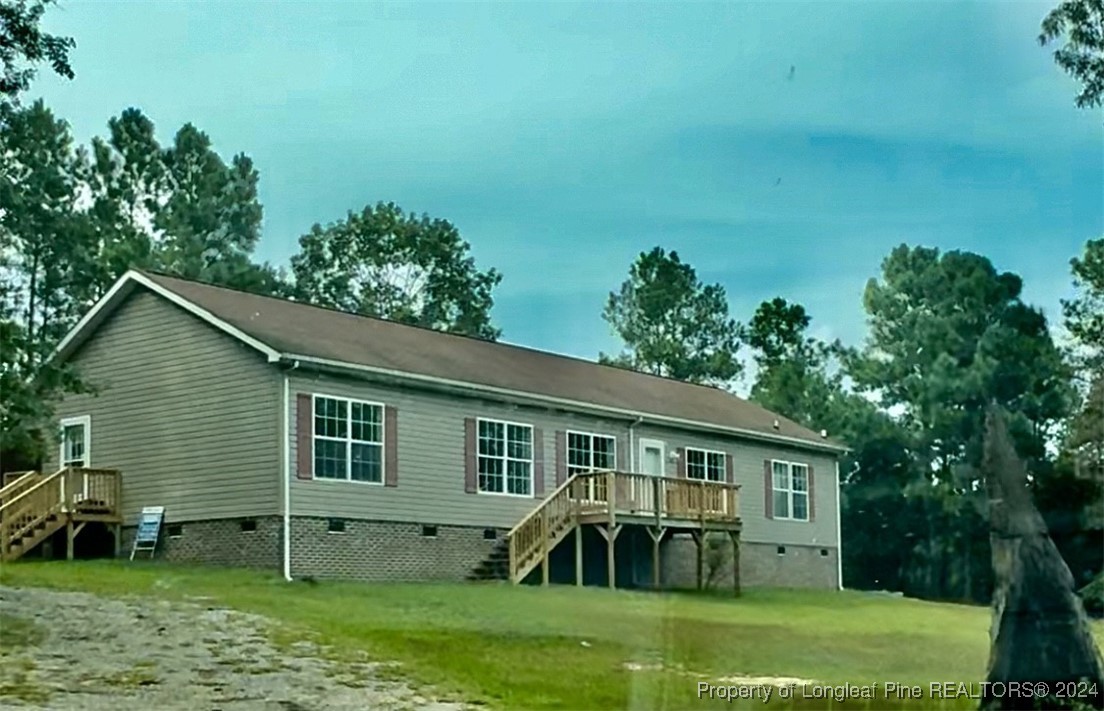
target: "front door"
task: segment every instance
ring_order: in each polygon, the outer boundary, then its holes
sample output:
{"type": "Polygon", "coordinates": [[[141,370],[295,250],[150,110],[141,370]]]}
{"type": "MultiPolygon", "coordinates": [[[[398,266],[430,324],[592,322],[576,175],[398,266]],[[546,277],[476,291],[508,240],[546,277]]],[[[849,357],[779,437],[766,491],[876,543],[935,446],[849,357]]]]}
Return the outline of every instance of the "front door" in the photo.
{"type": "MultiPolygon", "coordinates": [[[[665,445],[662,441],[650,439],[641,439],[639,445],[639,473],[657,477],[665,476],[665,445]]],[[[634,498],[636,499],[638,508],[643,512],[654,513],[656,504],[655,499],[657,487],[655,481],[638,481],[634,478],[634,498]]]]}
{"type": "Polygon", "coordinates": [[[657,476],[663,476],[665,473],[664,469],[665,453],[665,445],[662,441],[650,439],[640,439],[640,472],[646,474],[657,476]]]}
{"type": "MultiPolygon", "coordinates": [[[[82,416],[62,419],[61,424],[59,463],[60,467],[71,467],[86,468],[91,466],[90,456],[91,432],[91,416],[82,416]]],[[[88,497],[88,479],[85,473],[81,491],[71,493],[74,503],[88,497]]],[[[62,492],[64,497],[70,492],[62,492]]]]}

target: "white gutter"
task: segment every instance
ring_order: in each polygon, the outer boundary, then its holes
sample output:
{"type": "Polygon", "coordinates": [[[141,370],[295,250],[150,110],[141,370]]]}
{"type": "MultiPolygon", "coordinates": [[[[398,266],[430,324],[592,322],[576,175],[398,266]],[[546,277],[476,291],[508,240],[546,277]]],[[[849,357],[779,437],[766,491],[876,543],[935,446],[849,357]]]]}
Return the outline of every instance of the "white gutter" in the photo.
{"type": "MultiPolygon", "coordinates": [[[[635,411],[503,388],[371,366],[350,363],[296,354],[283,354],[282,360],[293,360],[338,370],[365,372],[407,381],[416,381],[439,387],[456,389],[468,392],[482,392],[515,399],[570,408],[574,410],[604,415],[612,414],[622,418],[633,418],[642,417],[641,413],[635,411]]],[[[648,419],[654,423],[672,425],[688,429],[729,434],[757,440],[837,453],[847,451],[846,447],[796,438],[668,416],[648,414],[648,419]]]]}
{"type": "Polygon", "coordinates": [[[643,416],[639,416],[636,420],[630,423],[628,428],[629,436],[630,473],[637,473],[636,462],[636,449],[634,433],[634,428],[643,422],[643,416]]]}
{"type": "Polygon", "coordinates": [[[842,575],[843,571],[842,558],[841,516],[840,481],[840,467],[838,459],[835,463],[836,475],[836,527],[837,549],[837,571],[838,589],[842,591],[844,588],[842,575]]]}
{"type": "MultiPolygon", "coordinates": [[[[283,457],[281,470],[282,478],[283,509],[283,574],[286,581],[292,581],[291,568],[291,553],[290,536],[291,532],[290,475],[291,468],[290,455],[290,388],[288,371],[284,371],[283,380],[282,394],[283,398],[281,436],[283,457]]],[[[290,370],[298,368],[299,364],[296,360],[290,370]]]]}

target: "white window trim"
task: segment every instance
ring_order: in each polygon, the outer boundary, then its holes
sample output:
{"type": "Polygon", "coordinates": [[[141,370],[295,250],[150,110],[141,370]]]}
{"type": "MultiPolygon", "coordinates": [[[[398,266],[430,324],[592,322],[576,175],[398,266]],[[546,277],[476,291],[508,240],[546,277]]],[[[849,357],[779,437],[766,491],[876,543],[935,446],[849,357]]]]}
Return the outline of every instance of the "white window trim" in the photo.
{"type": "Polygon", "coordinates": [[[535,497],[534,488],[534,467],[535,458],[534,425],[490,418],[476,418],[476,440],[475,444],[476,464],[476,492],[481,495],[531,499],[535,497]],[[504,426],[505,448],[502,457],[493,457],[481,454],[479,449],[480,435],[480,423],[500,424],[504,426]],[[501,459],[503,463],[503,492],[483,491],[480,487],[479,458],[501,459]],[[529,461],[529,494],[518,494],[507,492],[507,464],[511,461],[520,462],[529,461]],[[526,460],[509,457],[508,430],[510,426],[525,428],[530,431],[530,458],[526,460]]]}
{"type": "Polygon", "coordinates": [[[569,430],[565,432],[564,445],[565,449],[563,453],[566,471],[568,476],[571,476],[571,472],[572,466],[570,462],[570,441],[572,435],[590,438],[590,455],[591,463],[589,469],[584,470],[587,472],[599,471],[593,466],[594,452],[594,438],[602,438],[611,440],[613,444],[611,451],[613,458],[613,469],[617,470],[617,436],[603,433],[573,430],[569,430]]]}
{"type": "Polygon", "coordinates": [[[703,481],[717,483],[725,483],[727,476],[727,459],[728,455],[725,451],[707,449],[695,447],[686,447],[685,452],[687,460],[685,464],[686,478],[698,481],[703,481]],[[698,452],[703,453],[706,476],[702,478],[691,477],[689,457],[690,452],[698,452]],[[720,478],[716,480],[708,479],[708,461],[711,454],[720,456],[720,478]]]}
{"type": "Polygon", "coordinates": [[[809,515],[811,500],[809,493],[809,467],[808,463],[771,459],[771,484],[772,508],[773,509],[773,496],[775,492],[786,492],[788,501],[788,516],[780,516],[772,511],[772,519],[805,523],[810,522],[809,515]],[[802,493],[806,494],[806,515],[803,519],[793,517],[793,466],[804,467],[806,474],[806,490],[802,493]],[[787,465],[787,479],[788,487],[784,489],[776,488],[774,484],[774,467],[775,463],[787,465]]]}
{"type": "Polygon", "coordinates": [[[91,415],[82,415],[78,416],[62,418],[59,423],[60,437],[58,467],[65,467],[65,429],[70,426],[83,425],[84,429],[84,439],[83,443],[84,453],[84,468],[91,468],[91,415]]]}
{"type": "Polygon", "coordinates": [[[384,486],[386,475],[386,407],[383,403],[323,393],[312,393],[311,416],[311,465],[312,481],[339,484],[352,484],[372,486],[384,486]],[[351,479],[351,443],[355,441],[364,444],[377,444],[352,439],[351,429],[352,403],[379,407],[381,415],[380,426],[380,482],[357,480],[351,479]],[[349,436],[345,438],[338,438],[316,435],[314,430],[318,399],[329,399],[347,402],[347,425],[349,436]],[[319,439],[330,441],[341,441],[346,443],[346,478],[342,479],[319,477],[315,473],[316,452],[315,441],[319,439]]]}

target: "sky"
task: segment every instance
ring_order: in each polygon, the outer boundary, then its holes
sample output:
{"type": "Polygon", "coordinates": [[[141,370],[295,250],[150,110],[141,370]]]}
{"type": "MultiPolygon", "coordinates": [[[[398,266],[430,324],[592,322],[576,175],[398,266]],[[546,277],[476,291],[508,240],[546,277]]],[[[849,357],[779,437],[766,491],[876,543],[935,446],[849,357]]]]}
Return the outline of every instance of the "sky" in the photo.
{"type": "Polygon", "coordinates": [[[600,315],[608,293],[623,281],[635,256],[657,245],[677,252],[707,282],[725,286],[733,316],[747,322],[759,302],[778,296],[806,305],[815,336],[859,344],[866,334],[862,291],[892,247],[902,243],[979,252],[1025,280],[1025,298],[1059,321],[1059,300],[1071,294],[1069,263],[1088,239],[1104,235],[1104,116],[1073,106],[1077,87],[1036,43],[1039,22],[1054,2],[793,2],[569,3],[81,2],[67,0],[46,12],[45,29],[76,38],[72,83],[42,71],[32,90],[71,125],[78,141],[105,134],[108,120],[130,106],[142,108],[166,143],[185,121],[207,132],[224,158],[244,151],[260,169],[260,195],[265,212],[259,257],[285,263],[313,223],[325,224],[381,200],[456,223],[481,268],[495,267],[504,274],[492,316],[507,341],[590,359],[619,345],[600,315]]]}

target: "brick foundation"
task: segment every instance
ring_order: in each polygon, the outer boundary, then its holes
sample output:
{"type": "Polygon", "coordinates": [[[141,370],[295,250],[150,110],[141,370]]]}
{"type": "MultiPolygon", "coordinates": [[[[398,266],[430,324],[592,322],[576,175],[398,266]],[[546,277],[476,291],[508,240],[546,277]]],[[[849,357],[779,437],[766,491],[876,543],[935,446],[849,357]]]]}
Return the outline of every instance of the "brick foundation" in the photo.
{"type": "MultiPolygon", "coordinates": [[[[762,587],[837,588],[837,561],[838,549],[833,547],[785,545],[781,547],[785,553],[779,554],[779,544],[754,543],[742,541],[740,547],[740,574],[742,587],[762,587]]],[[[688,535],[675,537],[664,542],[661,559],[663,585],[675,588],[694,588],[696,583],[697,549],[693,540],[688,535]]],[[[712,586],[721,588],[731,586],[733,578],[731,547],[726,535],[722,544],[715,550],[718,564],[714,573],[712,586]]],[[[707,547],[704,577],[710,578],[710,551],[707,547]]]]}
{"type": "MultiPolygon", "coordinates": [[[[225,519],[163,524],[156,554],[157,559],[215,565],[278,569],[282,566],[282,520],[278,517],[261,517],[250,519],[225,519]],[[243,531],[242,521],[255,522],[255,531],[243,531]]],[[[137,527],[123,527],[121,556],[130,557],[137,527]]]]}
{"type": "MultiPolygon", "coordinates": [[[[297,517],[291,520],[292,576],[373,581],[463,581],[491,552],[498,540],[484,538],[484,527],[436,526],[434,531],[424,531],[422,524],[342,519],[344,532],[329,532],[330,519],[297,517]]],[[[282,518],[261,517],[253,519],[228,519],[164,524],[156,558],[170,561],[282,570],[282,518]],[[253,521],[256,530],[243,531],[242,521],[253,521]]],[[[777,544],[741,542],[741,586],[835,588],[837,584],[837,548],[786,545],[781,555],[777,544]]],[[[661,549],[661,578],[664,588],[695,588],[697,547],[687,534],[665,540],[661,549]]],[[[705,575],[708,579],[713,566],[712,587],[731,587],[733,576],[730,543],[726,534],[717,548],[707,548],[705,575]]],[[[619,567],[631,566],[618,573],[618,585],[649,584],[650,578],[650,542],[638,556],[627,550],[619,552],[619,567]],[[639,572],[630,564],[637,559],[642,567],[639,572]]],[[[587,552],[588,584],[605,584],[605,544],[592,543],[587,552]]],[[[564,558],[562,582],[574,582],[573,543],[570,536],[554,553],[554,558],[564,558]]],[[[136,527],[124,527],[121,554],[129,557],[136,527]]]]}
{"type": "Polygon", "coordinates": [[[422,524],[368,521],[344,519],[344,533],[328,532],[328,518],[297,518],[292,519],[292,577],[310,576],[379,581],[463,580],[492,550],[497,541],[484,539],[484,529],[452,526],[436,526],[436,536],[424,536],[422,524]]]}

